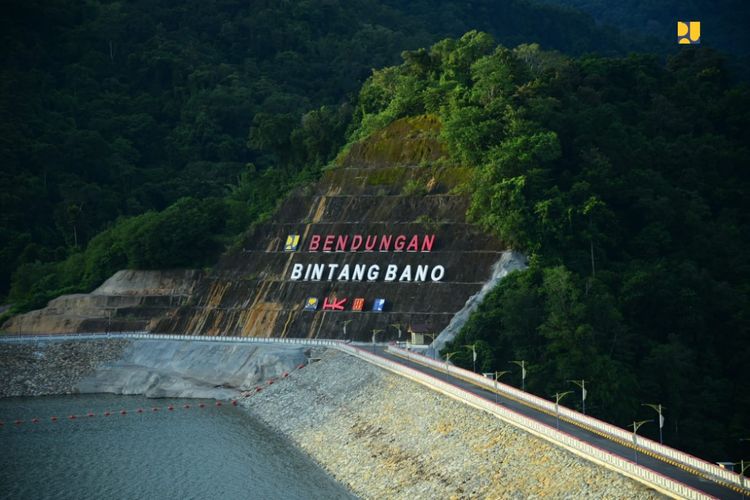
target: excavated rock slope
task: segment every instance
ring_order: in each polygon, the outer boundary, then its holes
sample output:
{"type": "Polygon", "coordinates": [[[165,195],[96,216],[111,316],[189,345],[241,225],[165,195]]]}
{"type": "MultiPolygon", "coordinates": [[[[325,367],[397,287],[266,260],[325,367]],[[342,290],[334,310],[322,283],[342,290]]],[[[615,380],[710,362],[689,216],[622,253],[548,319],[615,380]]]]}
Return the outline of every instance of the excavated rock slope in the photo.
{"type": "Polygon", "coordinates": [[[505,246],[464,221],[469,199],[460,188],[467,183],[472,170],[436,161],[445,154],[439,140],[439,122],[432,116],[399,120],[349,149],[338,161],[339,166],[327,171],[318,183],[291,194],[272,217],[248,234],[241,249],[223,257],[214,270],[199,282],[189,304],[180,308],[174,315],[159,322],[156,331],[186,334],[340,338],[371,340],[373,330],[380,330],[376,340],[406,339],[409,327],[424,333],[438,333],[491,276],[493,264],[498,261],[505,246]],[[353,235],[420,237],[420,243],[425,235],[435,235],[434,244],[430,252],[382,251],[350,251],[353,235]],[[328,266],[322,280],[292,280],[294,268],[323,263],[329,265],[379,267],[380,275],[375,281],[327,280],[328,266]],[[388,265],[398,265],[399,275],[408,265],[414,273],[418,266],[443,267],[445,272],[441,281],[386,281],[384,277],[388,265]],[[321,249],[327,235],[350,237],[345,251],[309,251],[315,237],[321,237],[321,249]],[[321,310],[325,299],[345,300],[342,311],[321,310]],[[288,235],[300,235],[297,251],[284,251],[288,235]],[[318,299],[317,311],[303,310],[308,297],[318,299]],[[376,298],[386,299],[382,313],[372,310],[376,298]],[[355,298],[365,299],[363,311],[352,311],[355,298]]]}
{"type": "Polygon", "coordinates": [[[52,300],[45,308],[15,316],[2,325],[2,330],[12,333],[60,333],[106,331],[138,331],[149,330],[153,318],[160,318],[171,313],[179,306],[185,303],[200,275],[197,270],[148,271],[123,270],[116,273],[90,294],[79,294],[65,295],[52,300]]]}

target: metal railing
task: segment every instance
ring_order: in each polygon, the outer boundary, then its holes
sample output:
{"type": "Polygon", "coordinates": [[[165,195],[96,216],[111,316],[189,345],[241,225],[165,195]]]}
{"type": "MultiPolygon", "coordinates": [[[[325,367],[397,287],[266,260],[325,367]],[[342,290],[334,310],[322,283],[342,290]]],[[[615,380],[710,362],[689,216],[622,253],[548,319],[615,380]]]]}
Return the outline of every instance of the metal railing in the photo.
{"type": "Polygon", "coordinates": [[[335,346],[340,344],[344,341],[329,339],[282,338],[227,336],[200,336],[172,334],[153,334],[146,332],[100,333],[62,334],[36,335],[0,336],[0,343],[19,343],[49,341],[86,340],[126,339],[137,340],[172,340],[202,342],[231,343],[274,344],[322,346],[335,346]]]}

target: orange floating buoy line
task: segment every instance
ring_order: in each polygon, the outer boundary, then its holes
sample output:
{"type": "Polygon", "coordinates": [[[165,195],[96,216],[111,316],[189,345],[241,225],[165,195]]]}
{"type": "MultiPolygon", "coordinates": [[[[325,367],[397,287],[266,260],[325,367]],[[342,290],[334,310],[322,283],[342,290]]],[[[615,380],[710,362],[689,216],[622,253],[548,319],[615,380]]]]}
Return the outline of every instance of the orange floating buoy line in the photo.
{"type": "MultiPolygon", "coordinates": [[[[243,391],[239,397],[246,399],[263,391],[263,385],[258,385],[254,389],[243,391]]],[[[277,379],[273,377],[266,380],[266,386],[271,386],[276,382],[290,377],[293,374],[288,371],[284,371],[277,379]]],[[[77,420],[84,415],[89,418],[94,418],[97,414],[90,410],[87,413],[71,414],[66,418],[70,421],[77,420]]],[[[21,418],[7,422],[12,422],[17,426],[21,426],[25,421],[21,418]]],[[[147,411],[140,407],[131,411],[138,414],[143,414],[147,411]]],[[[232,406],[236,407],[240,404],[238,399],[233,399],[229,401],[232,406]]],[[[150,412],[155,413],[161,411],[162,407],[153,406],[150,412]]],[[[109,409],[101,413],[105,417],[110,417],[113,413],[109,409]]],[[[207,404],[202,401],[196,405],[201,409],[207,408],[207,404]]],[[[170,411],[174,411],[176,407],[172,404],[166,405],[166,410],[170,411]]],[[[53,415],[49,417],[49,420],[54,423],[58,422],[59,418],[53,415]]],[[[34,424],[39,424],[42,420],[36,417],[29,421],[34,424]]],[[[128,410],[122,408],[118,413],[123,416],[128,415],[128,410]]],[[[187,403],[182,405],[182,408],[186,410],[191,408],[191,404],[187,403]]],[[[215,407],[223,407],[222,401],[216,400],[215,407]]],[[[295,369],[300,370],[307,366],[303,363],[298,365],[295,369]]],[[[5,428],[5,422],[0,420],[0,428],[5,428]]]]}

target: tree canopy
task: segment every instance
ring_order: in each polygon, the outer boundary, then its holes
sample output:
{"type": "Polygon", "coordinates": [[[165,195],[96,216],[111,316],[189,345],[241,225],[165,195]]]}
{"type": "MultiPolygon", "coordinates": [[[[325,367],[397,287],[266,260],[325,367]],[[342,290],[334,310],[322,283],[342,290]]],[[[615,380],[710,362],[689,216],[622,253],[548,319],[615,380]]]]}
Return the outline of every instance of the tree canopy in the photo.
{"type": "MultiPolygon", "coordinates": [[[[188,0],[183,2],[86,0],[10,0],[0,7],[0,227],[0,304],[8,292],[12,273],[27,263],[46,268],[84,250],[98,233],[112,227],[117,219],[165,209],[182,198],[224,198],[233,193],[235,219],[226,228],[237,233],[253,216],[267,211],[302,171],[324,164],[339,150],[352,111],[348,101],[374,68],[396,63],[402,49],[415,49],[477,25],[509,43],[530,39],[573,53],[594,50],[617,52],[633,45],[596,26],[587,16],[553,7],[531,5],[523,0],[462,2],[426,0],[408,2],[370,0],[280,1],[188,0]],[[266,179],[250,188],[249,180],[266,179]]],[[[138,260],[140,266],[155,267],[163,264],[160,260],[138,260]]],[[[18,292],[14,294],[16,310],[22,309],[18,292]]],[[[184,265],[200,265],[204,255],[184,265]]],[[[18,278],[44,280],[44,276],[18,278]]]]}
{"type": "MultiPolygon", "coordinates": [[[[528,361],[527,388],[544,397],[572,387],[568,380],[587,380],[589,412],[622,426],[649,413],[641,404],[659,402],[668,408],[664,439],[670,444],[719,460],[738,451],[737,437],[749,433],[750,400],[738,379],[750,354],[749,303],[750,263],[745,250],[750,242],[750,226],[745,193],[749,190],[750,96],[747,85],[732,86],[722,58],[710,50],[689,47],[664,62],[650,55],[609,58],[590,56],[574,59],[527,44],[511,49],[496,45],[488,34],[470,31],[458,40],[443,40],[430,48],[404,53],[404,64],[376,71],[363,87],[354,115],[352,138],[399,117],[425,112],[438,114],[443,124],[442,135],[454,162],[474,168],[472,199],[468,217],[513,247],[530,255],[530,269],[510,275],[488,297],[445,352],[459,351],[451,360],[471,369],[471,353],[461,346],[478,343],[478,365],[482,371],[511,370],[510,360],[528,361]]],[[[518,384],[518,374],[505,379],[518,384]]]]}

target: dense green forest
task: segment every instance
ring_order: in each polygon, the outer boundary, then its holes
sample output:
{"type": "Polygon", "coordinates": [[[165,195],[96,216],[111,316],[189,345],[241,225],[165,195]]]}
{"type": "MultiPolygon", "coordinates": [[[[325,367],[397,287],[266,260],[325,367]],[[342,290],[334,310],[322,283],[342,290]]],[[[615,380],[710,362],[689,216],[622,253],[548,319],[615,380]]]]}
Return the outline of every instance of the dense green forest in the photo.
{"type": "MultiPolygon", "coordinates": [[[[749,261],[746,250],[750,241],[746,195],[750,186],[750,89],[730,86],[722,58],[709,50],[688,47],[665,64],[652,56],[570,58],[526,44],[513,49],[497,46],[490,35],[470,31],[459,40],[444,40],[429,48],[405,53],[403,65],[378,70],[364,85],[354,114],[355,137],[399,117],[426,113],[438,115],[443,123],[442,135],[454,162],[475,167],[469,218],[530,256],[530,269],[512,274],[494,290],[443,354],[454,351],[453,362],[472,368],[471,344],[477,346],[479,371],[513,370],[503,380],[520,386],[518,371],[509,361],[523,360],[528,363],[527,389],[543,397],[576,388],[568,379],[587,380],[589,412],[622,426],[656,414],[640,403],[660,403],[666,407],[665,442],[719,461],[739,454],[738,438],[750,435],[750,399],[741,378],[750,354],[749,261]]],[[[642,429],[648,436],[659,436],[656,424],[642,429]]],[[[579,407],[576,396],[568,396],[567,404],[579,407]]]]}
{"type": "Polygon", "coordinates": [[[338,150],[351,114],[350,99],[373,68],[398,63],[401,50],[426,46],[445,36],[458,36],[472,27],[484,28],[509,45],[531,39],[569,53],[592,51],[619,53],[634,44],[596,26],[588,16],[565,10],[514,0],[497,5],[489,0],[472,2],[424,0],[406,2],[369,0],[281,1],[190,0],[179,2],[147,0],[132,1],[12,0],[2,4],[0,87],[0,305],[15,280],[8,299],[18,312],[39,306],[60,293],[91,289],[120,267],[203,266],[211,263],[242,229],[272,209],[276,201],[294,183],[305,181],[338,150]],[[162,227],[183,228],[180,209],[166,209],[174,204],[202,213],[200,225],[165,242],[162,227]],[[168,262],[145,248],[156,248],[157,240],[176,260],[168,262]],[[200,249],[182,243],[195,239],[208,240],[200,249]]]}

